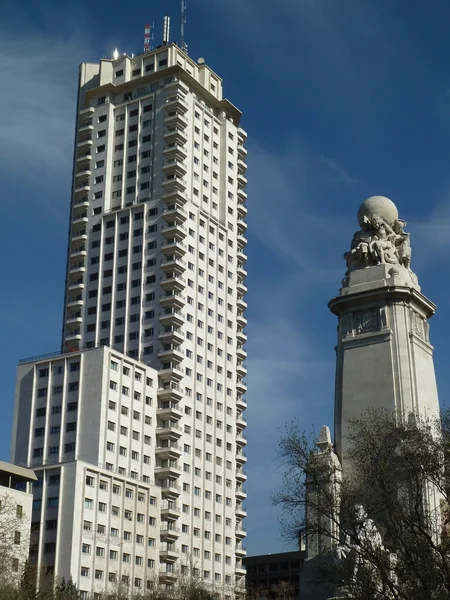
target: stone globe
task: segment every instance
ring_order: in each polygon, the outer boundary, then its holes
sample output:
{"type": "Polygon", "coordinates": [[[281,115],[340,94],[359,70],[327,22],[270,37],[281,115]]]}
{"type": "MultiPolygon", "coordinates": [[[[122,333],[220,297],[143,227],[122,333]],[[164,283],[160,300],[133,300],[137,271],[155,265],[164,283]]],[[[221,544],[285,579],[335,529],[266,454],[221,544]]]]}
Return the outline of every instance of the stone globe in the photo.
{"type": "Polygon", "coordinates": [[[365,200],[361,205],[358,212],[358,221],[361,228],[365,227],[365,217],[370,221],[375,214],[381,217],[391,226],[399,216],[398,211],[395,205],[389,198],[382,196],[372,196],[365,200]]]}

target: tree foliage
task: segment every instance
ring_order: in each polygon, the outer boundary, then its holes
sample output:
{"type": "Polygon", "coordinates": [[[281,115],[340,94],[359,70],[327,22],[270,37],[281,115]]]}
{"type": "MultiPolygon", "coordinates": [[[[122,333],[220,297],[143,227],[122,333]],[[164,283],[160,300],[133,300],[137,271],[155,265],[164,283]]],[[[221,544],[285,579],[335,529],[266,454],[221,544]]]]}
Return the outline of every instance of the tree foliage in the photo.
{"type": "Polygon", "coordinates": [[[296,422],[288,425],[280,441],[279,454],[284,467],[282,491],[274,497],[274,502],[283,508],[283,531],[286,538],[298,540],[298,531],[307,529],[307,540],[315,536],[328,537],[328,543],[335,549],[321,556],[318,580],[331,582],[339,588],[339,597],[366,600],[389,598],[396,600],[442,600],[450,598],[450,412],[443,413],[439,422],[423,419],[400,423],[390,412],[370,411],[350,423],[350,450],[343,478],[337,487],[328,485],[335,469],[324,453],[317,453],[313,436],[303,433],[296,422]],[[306,518],[308,512],[317,516],[312,522],[306,518]]]}

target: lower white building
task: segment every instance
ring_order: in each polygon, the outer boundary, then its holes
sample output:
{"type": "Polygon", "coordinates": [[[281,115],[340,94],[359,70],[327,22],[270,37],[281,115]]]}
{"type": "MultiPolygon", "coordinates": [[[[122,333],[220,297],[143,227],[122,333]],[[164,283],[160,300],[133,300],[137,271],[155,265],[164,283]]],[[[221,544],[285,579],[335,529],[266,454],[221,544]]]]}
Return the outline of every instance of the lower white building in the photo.
{"type": "Polygon", "coordinates": [[[31,482],[36,481],[36,476],[31,470],[0,461],[0,566],[2,579],[9,573],[12,581],[19,580],[29,556],[29,547],[33,497],[31,491],[31,482]]]}
{"type": "Polygon", "coordinates": [[[19,363],[12,445],[13,462],[35,468],[37,479],[33,487],[33,530],[39,533],[32,542],[30,559],[39,569],[44,568],[59,578],[72,579],[85,598],[99,594],[118,583],[125,583],[134,591],[150,587],[154,581],[170,586],[175,583],[180,572],[190,564],[201,578],[220,588],[228,598],[235,589],[234,575],[241,566],[237,564],[235,511],[243,508],[234,505],[235,489],[231,489],[233,502],[224,499],[215,509],[203,512],[196,507],[196,496],[205,496],[208,485],[207,475],[193,489],[180,482],[183,473],[193,471],[191,454],[192,430],[188,422],[190,413],[178,405],[183,396],[176,384],[164,382],[164,370],[157,371],[108,347],[104,347],[44,357],[19,363]],[[211,577],[205,565],[206,552],[212,562],[211,572],[220,574],[211,577]],[[216,543],[212,553],[206,548],[213,543],[211,535],[216,543]]]}

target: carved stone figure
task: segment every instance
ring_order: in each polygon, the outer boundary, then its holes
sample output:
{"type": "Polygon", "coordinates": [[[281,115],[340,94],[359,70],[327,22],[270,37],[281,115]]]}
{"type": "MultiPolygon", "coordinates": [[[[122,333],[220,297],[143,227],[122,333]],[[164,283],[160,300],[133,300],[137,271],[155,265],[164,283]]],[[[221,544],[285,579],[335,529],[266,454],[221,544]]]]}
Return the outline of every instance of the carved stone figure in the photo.
{"type": "Polygon", "coordinates": [[[361,229],[354,234],[350,250],[344,255],[347,265],[347,273],[343,283],[347,286],[349,274],[353,271],[367,268],[381,264],[400,265],[406,268],[414,282],[414,274],[410,271],[411,257],[410,235],[404,231],[406,224],[404,220],[398,218],[398,212],[392,201],[384,197],[376,196],[366,200],[359,209],[358,218],[361,229]]]}

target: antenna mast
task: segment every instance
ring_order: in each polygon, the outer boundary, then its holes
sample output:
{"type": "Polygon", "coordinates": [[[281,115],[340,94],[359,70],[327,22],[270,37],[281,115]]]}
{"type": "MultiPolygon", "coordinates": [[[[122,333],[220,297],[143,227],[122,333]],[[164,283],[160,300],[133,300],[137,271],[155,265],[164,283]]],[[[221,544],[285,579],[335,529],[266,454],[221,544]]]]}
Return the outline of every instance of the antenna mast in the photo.
{"type": "Polygon", "coordinates": [[[153,25],[147,24],[145,25],[144,34],[144,52],[149,52],[151,49],[151,41],[154,40],[154,23],[151,24],[153,25]]]}
{"type": "Polygon", "coordinates": [[[186,0],[181,0],[181,17],[180,21],[181,27],[180,44],[181,50],[187,53],[188,49],[187,45],[184,38],[186,19],[186,0]]]}
{"type": "Polygon", "coordinates": [[[165,46],[169,43],[170,27],[170,17],[166,16],[164,17],[163,34],[163,38],[162,45],[165,46]]]}

